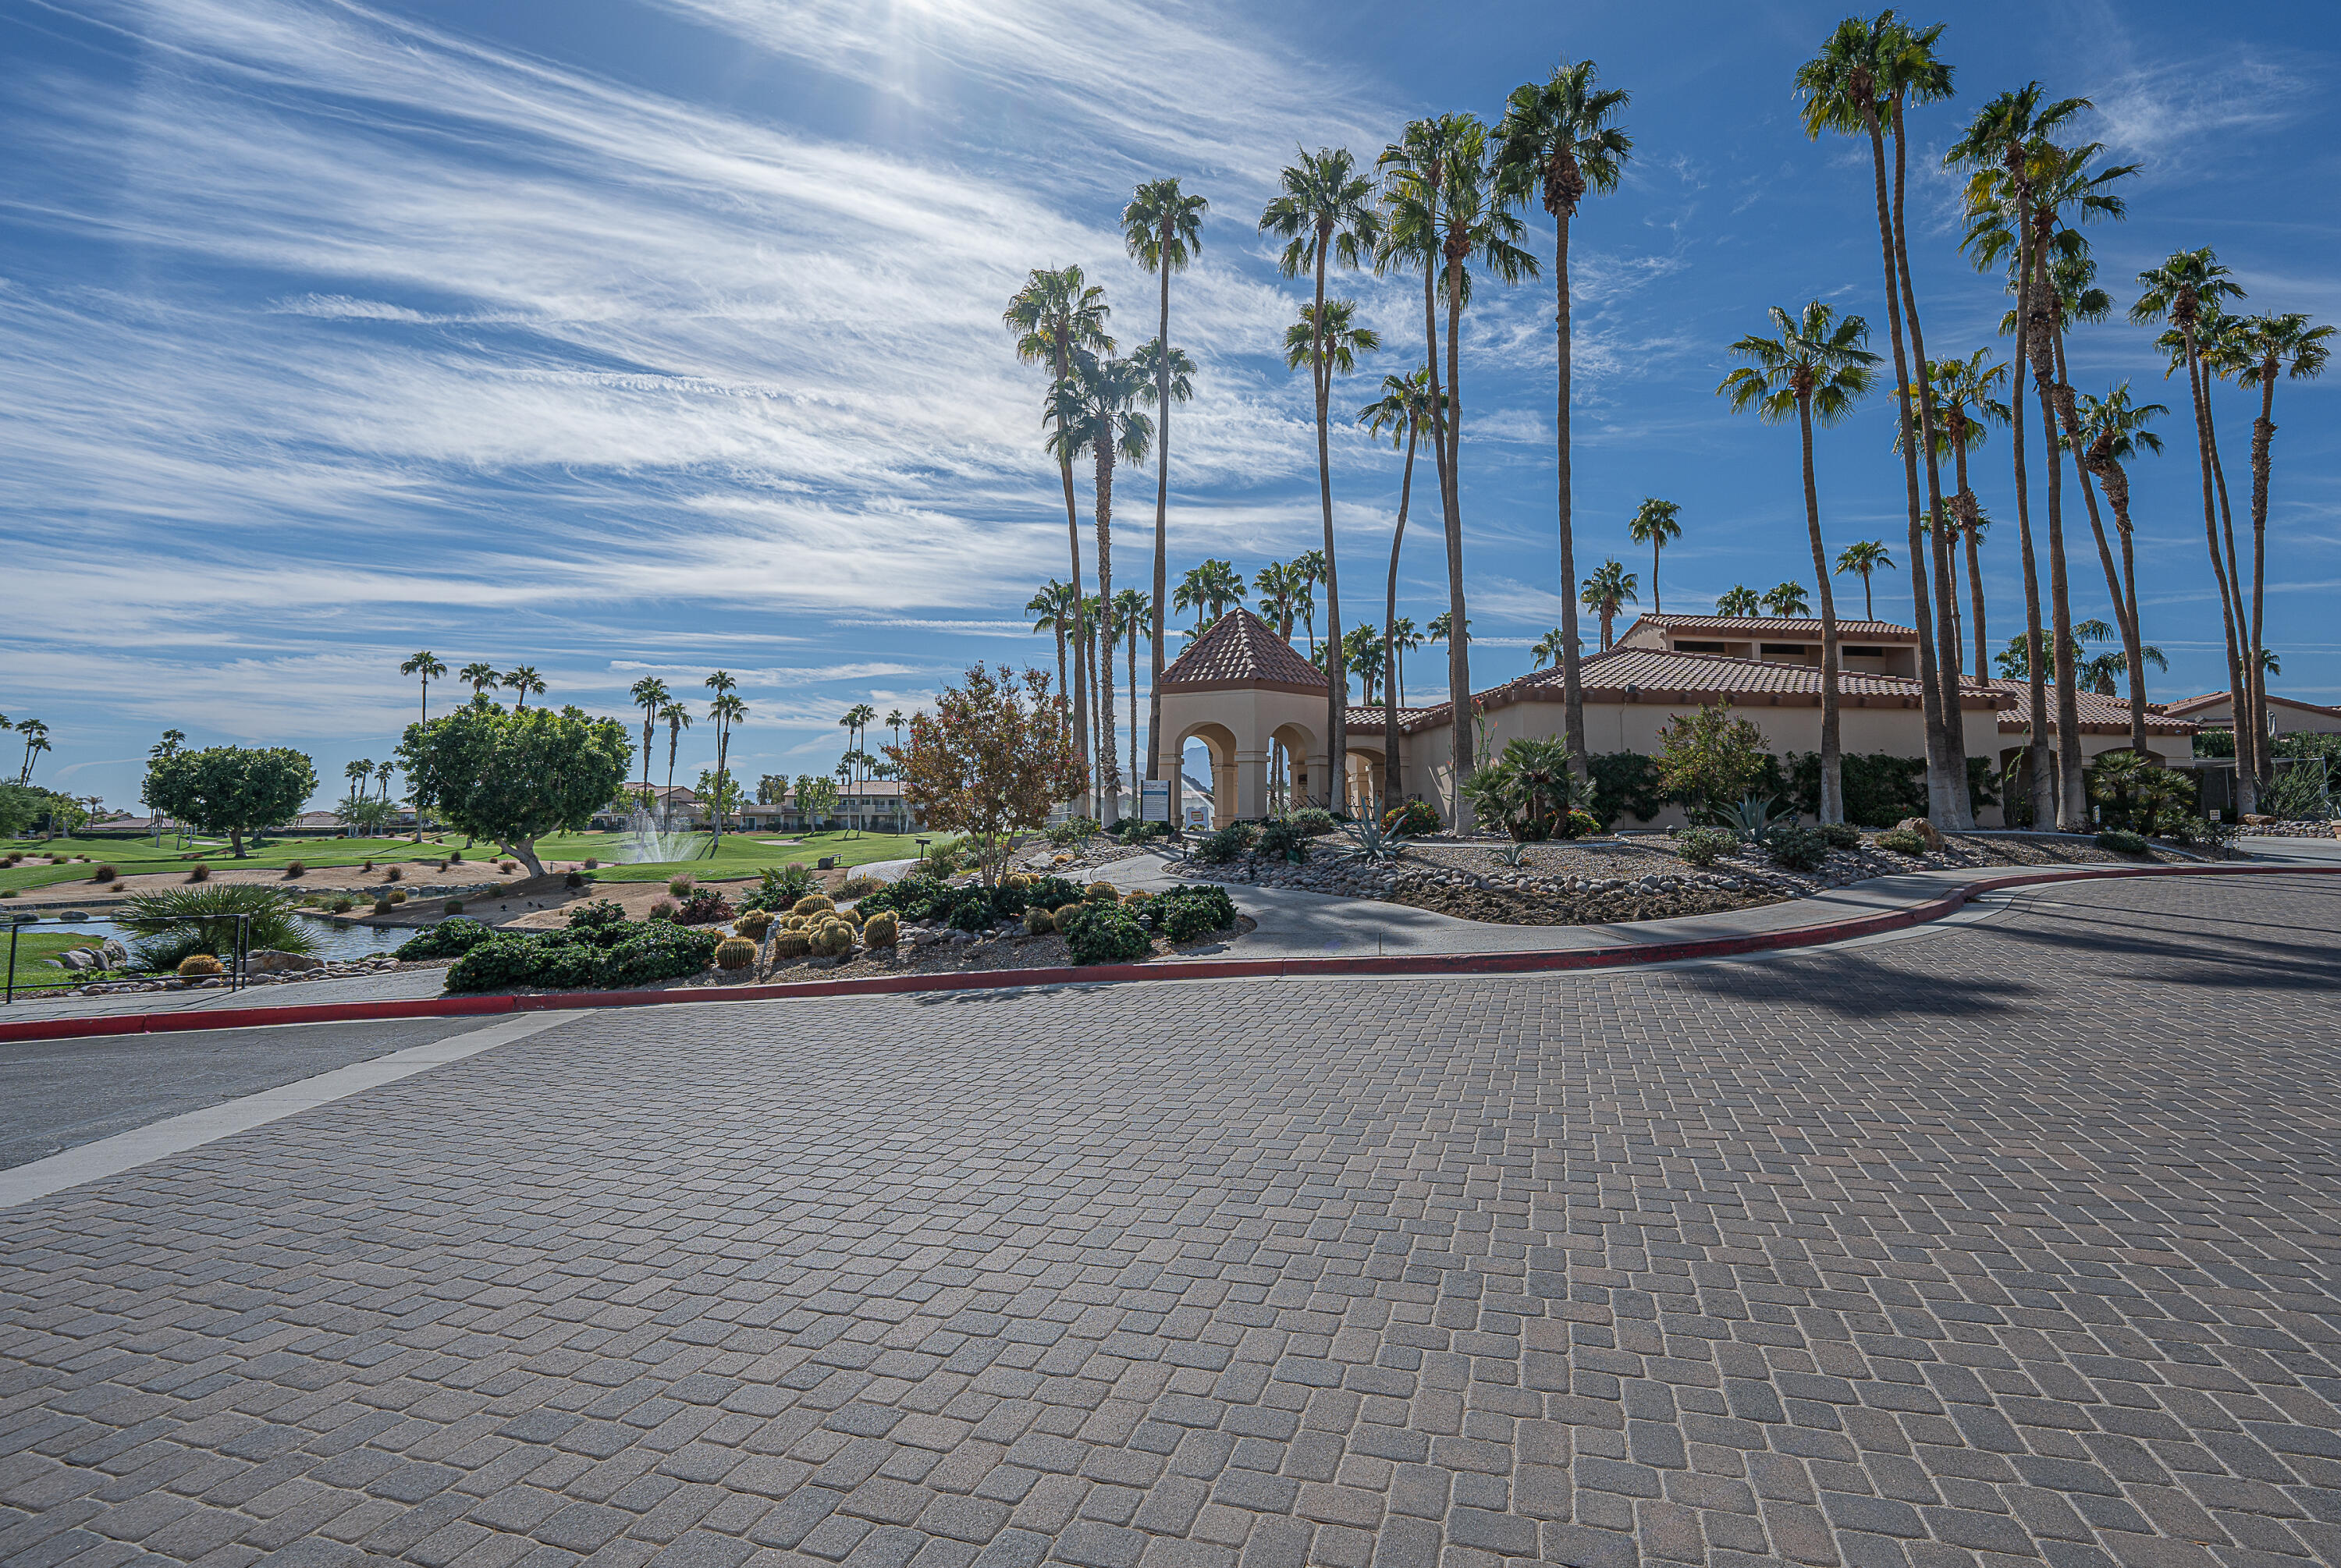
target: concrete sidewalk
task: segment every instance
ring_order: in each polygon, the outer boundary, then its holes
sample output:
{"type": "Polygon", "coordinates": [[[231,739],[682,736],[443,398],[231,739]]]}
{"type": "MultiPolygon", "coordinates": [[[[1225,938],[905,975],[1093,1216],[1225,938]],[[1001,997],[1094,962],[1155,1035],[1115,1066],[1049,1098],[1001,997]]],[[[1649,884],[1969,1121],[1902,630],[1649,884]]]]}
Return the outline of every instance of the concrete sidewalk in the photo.
{"type": "Polygon", "coordinates": [[[350,977],[346,978],[254,987],[242,990],[148,991],[95,997],[48,997],[30,1000],[21,992],[14,1005],[0,1008],[0,1024],[65,1017],[106,1017],[115,1015],[305,1006],[324,1003],[406,999],[440,996],[445,969],[436,968],[350,977]]]}
{"type": "MultiPolygon", "coordinates": [[[[1664,944],[1716,940],[1834,925],[1922,905],[1966,885],[2023,871],[2066,878],[2084,878],[2110,868],[2097,866],[2008,867],[1936,869],[1886,876],[1803,898],[1740,909],[1658,920],[1562,926],[1509,925],[1474,921],[1391,902],[1244,884],[1223,884],[1239,911],[1258,922],[1256,931],[1213,947],[1191,949],[1189,957],[1350,957],[1579,951],[1637,943],[1664,944]]],[[[1092,876],[1123,888],[1159,891],[1190,882],[1170,873],[1170,858],[1151,852],[1100,868],[1092,876]]],[[[2308,867],[2341,864],[2341,841],[2253,839],[2253,859],[2308,867]],[[2276,843],[2285,849],[2262,852],[2256,847],[2276,843]]]]}

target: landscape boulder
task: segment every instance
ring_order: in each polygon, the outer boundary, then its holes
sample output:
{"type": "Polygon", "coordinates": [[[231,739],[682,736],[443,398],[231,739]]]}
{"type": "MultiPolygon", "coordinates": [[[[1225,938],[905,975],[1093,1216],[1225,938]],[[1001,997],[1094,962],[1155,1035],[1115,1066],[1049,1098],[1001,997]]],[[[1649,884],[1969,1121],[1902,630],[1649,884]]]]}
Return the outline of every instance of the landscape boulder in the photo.
{"type": "Polygon", "coordinates": [[[1927,819],[1919,817],[1908,817],[1897,823],[1897,830],[1913,832],[1922,839],[1929,852],[1939,852],[1945,847],[1941,832],[1927,819]]]}
{"type": "Polygon", "coordinates": [[[300,972],[324,968],[325,961],[313,956],[297,954],[274,949],[255,949],[249,955],[248,972],[257,974],[300,972]]]}

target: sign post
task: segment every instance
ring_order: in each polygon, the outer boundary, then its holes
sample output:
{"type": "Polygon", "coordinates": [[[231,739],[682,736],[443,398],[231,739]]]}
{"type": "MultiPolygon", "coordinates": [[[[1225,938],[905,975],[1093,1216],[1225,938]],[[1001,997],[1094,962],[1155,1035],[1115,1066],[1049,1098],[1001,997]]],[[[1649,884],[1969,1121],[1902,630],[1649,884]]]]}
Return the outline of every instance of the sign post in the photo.
{"type": "Polygon", "coordinates": [[[1141,799],[1141,817],[1142,820],[1168,824],[1170,820],[1170,784],[1169,779],[1148,779],[1140,781],[1141,799]]]}

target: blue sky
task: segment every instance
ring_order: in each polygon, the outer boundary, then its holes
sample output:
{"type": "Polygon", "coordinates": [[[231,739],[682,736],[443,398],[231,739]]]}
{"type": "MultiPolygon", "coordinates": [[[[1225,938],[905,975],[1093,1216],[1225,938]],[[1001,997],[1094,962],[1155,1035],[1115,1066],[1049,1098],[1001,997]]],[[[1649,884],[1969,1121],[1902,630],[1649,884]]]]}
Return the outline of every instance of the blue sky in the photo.
{"type": "MultiPolygon", "coordinates": [[[[1174,283],[1174,334],[1202,369],[1173,433],[1171,568],[1226,555],[1246,572],[1312,546],[1318,527],[1307,395],[1272,352],[1302,291],[1277,275],[1255,220],[1297,143],[1375,152],[1412,115],[1459,107],[1494,116],[1509,87],[1580,55],[1632,94],[1630,174],[1577,223],[1579,560],[1619,553],[1650,583],[1623,524],[1646,493],[1679,501],[1686,534],[1662,567],[1668,608],[1703,609],[1727,586],[1808,577],[1792,433],[1730,414],[1712,391],[1768,305],[1821,298],[1884,324],[1865,151],[1802,135],[1789,79],[1841,12],[1824,5],[1100,6],[1031,0],[573,0],[379,6],[310,0],[4,0],[0,120],[0,486],[7,509],[0,711],[52,726],[39,781],[129,806],[154,737],[302,746],[331,786],[350,757],[387,758],[417,694],[394,667],[409,651],[541,668],[553,700],[613,712],[645,672],[684,689],[727,667],[752,706],[733,754],[743,776],[829,768],[848,705],[913,708],[973,659],[1053,661],[1020,606],[1066,563],[1057,478],[1039,450],[1039,380],[1014,360],[998,314],[1028,268],[1079,262],[1107,290],[1126,342],[1152,333],[1153,283],[1123,256],[1115,219],[1136,181],[1173,173],[1212,201],[1201,263],[1174,283]]],[[[1938,150],[1984,97],[2032,77],[2098,104],[2089,133],[2136,163],[2128,222],[2094,234],[2109,287],[2176,248],[2213,244],[2261,308],[2341,320],[2335,30],[2323,5],[2032,4],[1961,5],[1944,40],[1960,96],[1913,119],[1919,148],[1938,150]]],[[[1550,468],[1550,290],[1484,288],[1466,323],[1465,549],[1481,685],[1519,672],[1557,610],[1550,468]]],[[[2147,636],[2172,658],[2157,697],[2225,686],[2183,392],[2119,316],[2075,337],[2075,381],[2172,402],[2168,454],[2133,466],[2147,636]]],[[[2341,701],[2339,373],[2280,390],[2268,640],[2285,660],[2279,692],[2341,701]]],[[[1925,157],[1913,165],[1912,232],[1929,347],[1939,355],[1993,343],[2003,298],[1956,253],[1955,185],[1925,157]]],[[[1884,399],[1820,441],[1820,490],[1830,544],[1904,534],[1884,399]]],[[[1348,431],[1335,438],[1336,502],[1352,620],[1386,561],[1398,461],[1348,431]]],[[[1337,279],[1395,345],[1336,395],[1350,410],[1419,358],[1419,295],[1402,280],[1337,279]]],[[[2021,625],[2006,442],[1997,435],[1977,468],[1986,508],[2010,520],[1986,549],[1994,641],[2021,625]]],[[[1418,621],[1444,607],[1444,557],[1429,528],[1410,531],[1401,595],[1418,621]]],[[[1117,581],[1147,577],[1151,472],[1120,491],[1117,581]]],[[[2223,389],[2217,408],[2238,506],[2247,490],[2246,393],[2223,389]]],[[[2103,614],[2107,595],[2076,515],[2076,608],[2103,614]]],[[[1909,615],[1905,579],[1881,579],[1880,614],[1909,615]]],[[[1410,696],[1439,696],[1434,659],[1410,664],[1410,696]]]]}

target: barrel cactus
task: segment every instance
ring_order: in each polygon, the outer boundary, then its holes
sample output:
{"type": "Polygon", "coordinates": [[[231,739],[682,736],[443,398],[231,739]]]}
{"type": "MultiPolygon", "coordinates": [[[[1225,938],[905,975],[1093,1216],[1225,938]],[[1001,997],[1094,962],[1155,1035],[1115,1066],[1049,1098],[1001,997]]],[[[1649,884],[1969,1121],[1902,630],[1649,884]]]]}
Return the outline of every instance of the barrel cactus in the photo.
{"type": "Polygon", "coordinates": [[[822,912],[832,911],[835,907],[833,901],[825,896],[819,894],[809,894],[797,901],[791,908],[791,913],[801,916],[808,916],[822,912]]]}
{"type": "Polygon", "coordinates": [[[798,959],[809,956],[812,951],[812,939],[802,928],[779,931],[772,938],[773,958],[780,960],[798,959]]]}
{"type": "Polygon", "coordinates": [[[1027,908],[1023,919],[1024,928],[1028,935],[1039,936],[1052,933],[1055,928],[1054,912],[1034,907],[1027,908]]]}
{"type": "Polygon", "coordinates": [[[714,961],[718,968],[728,971],[745,970],[755,961],[759,944],[744,937],[735,936],[719,942],[714,953],[714,961]]]}
{"type": "Polygon", "coordinates": [[[746,912],[735,922],[734,928],[740,935],[753,942],[761,942],[776,918],[769,911],[757,909],[746,912]]]}
{"type": "Polygon", "coordinates": [[[1117,902],[1120,896],[1117,888],[1109,881],[1100,880],[1088,886],[1084,890],[1084,898],[1089,900],[1103,902],[1117,902]]]}
{"type": "Polygon", "coordinates": [[[197,979],[218,977],[224,974],[224,967],[219,958],[208,953],[194,953],[182,959],[175,971],[182,979],[197,979]]]}
{"type": "Polygon", "coordinates": [[[899,940],[900,930],[898,916],[890,910],[872,917],[864,925],[862,934],[865,944],[872,949],[886,949],[894,948],[899,940]]]}
{"type": "Polygon", "coordinates": [[[850,952],[854,945],[855,934],[853,928],[842,918],[825,921],[812,933],[812,951],[818,957],[842,957],[850,952]]]}

